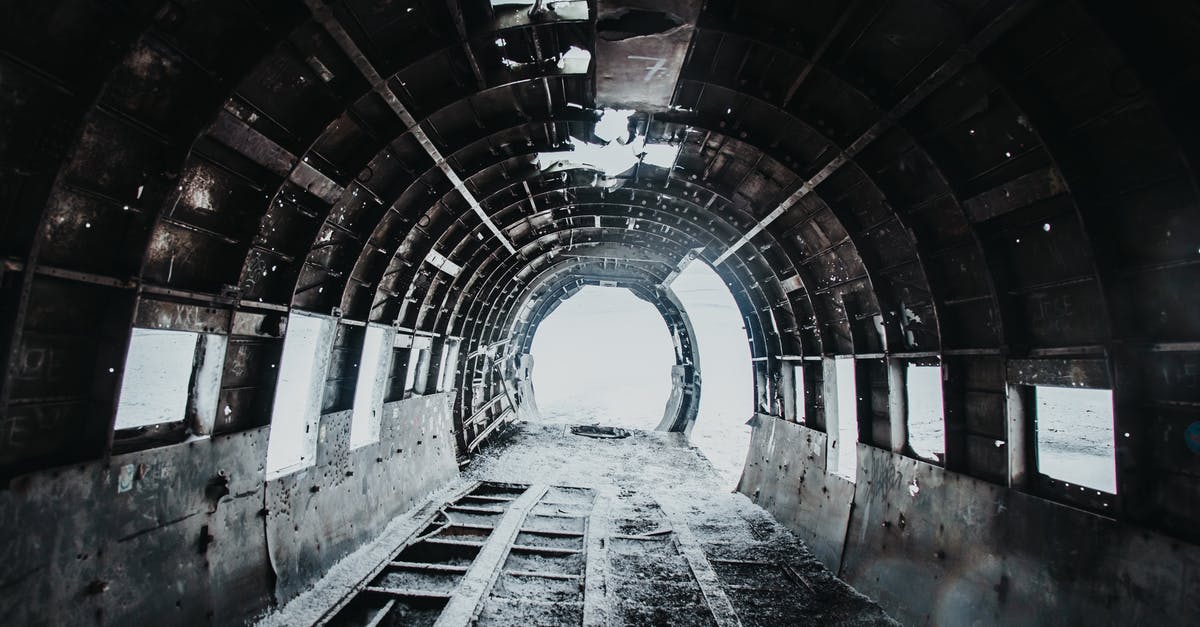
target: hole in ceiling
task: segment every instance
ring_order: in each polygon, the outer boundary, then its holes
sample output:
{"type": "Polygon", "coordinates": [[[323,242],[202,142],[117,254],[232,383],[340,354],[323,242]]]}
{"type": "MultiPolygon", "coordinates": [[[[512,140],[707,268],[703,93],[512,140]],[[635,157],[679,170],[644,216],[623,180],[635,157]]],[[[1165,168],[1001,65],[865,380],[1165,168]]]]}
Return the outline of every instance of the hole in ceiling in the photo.
{"type": "Polygon", "coordinates": [[[681,19],[662,11],[651,11],[631,8],[623,11],[618,14],[600,19],[597,23],[597,35],[601,38],[608,41],[618,41],[636,37],[665,33],[683,24],[681,19]]]}
{"type": "Polygon", "coordinates": [[[593,135],[604,143],[596,143],[584,140],[574,139],[567,150],[552,151],[539,153],[537,159],[543,172],[554,172],[580,167],[591,167],[604,172],[606,176],[614,177],[630,170],[639,163],[665,168],[671,168],[680,149],[678,145],[656,142],[649,142],[645,136],[631,129],[630,119],[636,112],[632,110],[604,109],[594,128],[593,135]]]}
{"type": "Polygon", "coordinates": [[[569,73],[586,73],[589,67],[592,55],[589,51],[573,45],[562,54],[556,64],[559,70],[569,73]]]}

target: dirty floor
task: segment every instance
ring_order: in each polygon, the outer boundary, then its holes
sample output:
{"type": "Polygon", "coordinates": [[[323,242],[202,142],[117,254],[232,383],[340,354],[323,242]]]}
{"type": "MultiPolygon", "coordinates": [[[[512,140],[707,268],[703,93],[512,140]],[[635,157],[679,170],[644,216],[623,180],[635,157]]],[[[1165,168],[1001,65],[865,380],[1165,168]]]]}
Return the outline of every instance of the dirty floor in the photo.
{"type": "Polygon", "coordinates": [[[895,625],[875,604],[832,576],[790,533],[742,495],[728,492],[708,461],[677,434],[631,431],[622,438],[596,438],[572,433],[571,426],[519,423],[472,461],[460,481],[435,495],[426,506],[397,520],[378,541],[336,566],[322,582],[260,624],[377,625],[895,625]]]}

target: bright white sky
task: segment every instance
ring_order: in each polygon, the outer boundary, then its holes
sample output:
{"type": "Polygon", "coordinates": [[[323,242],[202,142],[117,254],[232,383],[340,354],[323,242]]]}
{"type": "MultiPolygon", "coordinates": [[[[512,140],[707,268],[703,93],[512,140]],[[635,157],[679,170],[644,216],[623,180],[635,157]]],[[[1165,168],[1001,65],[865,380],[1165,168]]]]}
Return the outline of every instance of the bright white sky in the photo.
{"type": "Polygon", "coordinates": [[[672,342],[662,318],[652,305],[639,299],[626,289],[585,286],[581,291],[563,303],[542,322],[535,336],[531,351],[534,358],[533,380],[537,402],[543,418],[549,421],[576,424],[596,423],[647,430],[654,429],[660,421],[670,390],[670,370],[674,362],[672,342]]]}
{"type": "MultiPolygon", "coordinates": [[[[534,359],[533,379],[538,406],[545,420],[573,424],[600,424],[650,430],[660,423],[670,391],[670,367],[674,364],[673,347],[665,324],[655,308],[622,288],[588,287],[565,302],[541,323],[531,349],[534,359]]],[[[743,322],[731,295],[714,270],[700,261],[688,266],[672,285],[690,317],[699,343],[702,374],[701,410],[692,438],[732,487],[741,471],[749,440],[749,428],[744,424],[751,416],[753,400],[751,362],[743,322]]]]}

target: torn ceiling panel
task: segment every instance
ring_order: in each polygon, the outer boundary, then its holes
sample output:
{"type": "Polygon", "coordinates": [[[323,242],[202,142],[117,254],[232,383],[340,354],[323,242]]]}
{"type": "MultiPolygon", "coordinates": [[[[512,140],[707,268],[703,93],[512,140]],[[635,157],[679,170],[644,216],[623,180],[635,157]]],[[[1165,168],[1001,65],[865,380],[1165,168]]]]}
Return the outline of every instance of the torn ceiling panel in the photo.
{"type": "Polygon", "coordinates": [[[701,3],[695,0],[677,0],[669,3],[647,0],[600,0],[598,13],[596,48],[596,83],[597,105],[653,112],[668,110],[695,28],[701,3]]]}

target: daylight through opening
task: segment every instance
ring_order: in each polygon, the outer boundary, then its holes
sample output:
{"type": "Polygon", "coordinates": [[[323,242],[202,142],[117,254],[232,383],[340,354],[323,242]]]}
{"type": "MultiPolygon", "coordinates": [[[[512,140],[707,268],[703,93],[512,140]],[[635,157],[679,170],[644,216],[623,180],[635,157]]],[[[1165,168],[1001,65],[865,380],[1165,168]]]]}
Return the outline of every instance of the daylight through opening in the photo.
{"type": "Polygon", "coordinates": [[[942,371],[940,366],[928,366],[908,363],[905,377],[908,418],[908,442],[914,453],[923,458],[940,464],[944,463],[945,451],[944,404],[942,386],[942,371]]]}
{"type": "Polygon", "coordinates": [[[266,469],[269,479],[312,464],[315,459],[320,404],[319,399],[324,387],[322,383],[329,360],[319,358],[319,351],[328,350],[336,321],[316,316],[294,315],[289,319],[280,366],[280,373],[276,390],[272,417],[266,469]]]}
{"type": "Polygon", "coordinates": [[[851,358],[841,358],[836,360],[835,379],[837,392],[836,405],[837,428],[836,435],[836,454],[834,458],[834,472],[839,475],[852,481],[856,479],[858,428],[858,401],[855,360],[851,358]]]}
{"type": "Polygon", "coordinates": [[[746,423],[751,416],[754,392],[751,356],[743,319],[731,292],[714,270],[707,263],[692,261],[670,285],[689,317],[699,349],[701,376],[700,406],[696,424],[691,434],[691,440],[708,458],[730,488],[735,486],[742,471],[750,441],[751,429],[746,423]]]}
{"type": "Polygon", "coordinates": [[[1036,438],[1038,471],[1045,475],[1084,488],[1116,494],[1115,446],[1112,394],[1111,390],[1036,386],[1036,438]]]}
{"type": "Polygon", "coordinates": [[[561,304],[538,325],[531,349],[533,360],[532,379],[538,407],[543,421],[571,424],[599,424],[646,430],[655,429],[661,421],[671,389],[671,370],[675,363],[673,343],[662,317],[654,307],[623,288],[586,286],[561,304]]]}
{"type": "Polygon", "coordinates": [[[135,328],[131,336],[114,429],[120,430],[184,420],[198,333],[135,328]]]}

